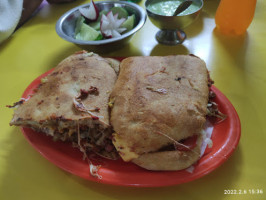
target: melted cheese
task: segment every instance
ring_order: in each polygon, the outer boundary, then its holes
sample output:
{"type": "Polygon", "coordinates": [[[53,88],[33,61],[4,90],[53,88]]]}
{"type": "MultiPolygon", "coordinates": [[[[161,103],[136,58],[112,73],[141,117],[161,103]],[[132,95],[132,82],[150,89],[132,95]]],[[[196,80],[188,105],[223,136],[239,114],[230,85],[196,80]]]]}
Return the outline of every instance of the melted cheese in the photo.
{"type": "Polygon", "coordinates": [[[131,160],[139,157],[139,155],[132,151],[131,150],[128,146],[127,144],[119,134],[115,133],[113,135],[113,143],[121,157],[125,162],[127,162],[131,161],[131,160]]]}

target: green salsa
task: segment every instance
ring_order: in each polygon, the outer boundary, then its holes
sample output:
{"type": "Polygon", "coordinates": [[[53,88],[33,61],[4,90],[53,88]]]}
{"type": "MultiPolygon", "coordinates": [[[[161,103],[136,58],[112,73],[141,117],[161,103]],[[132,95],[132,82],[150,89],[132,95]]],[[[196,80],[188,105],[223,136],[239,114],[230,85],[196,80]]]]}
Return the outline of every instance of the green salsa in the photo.
{"type": "MultiPolygon", "coordinates": [[[[183,1],[181,0],[153,0],[147,7],[148,10],[154,13],[161,15],[168,16],[172,16],[174,13],[176,9],[183,1]]],[[[200,9],[200,5],[195,2],[193,2],[188,8],[179,14],[178,15],[178,16],[183,15],[187,15],[195,12],[200,9]]]]}

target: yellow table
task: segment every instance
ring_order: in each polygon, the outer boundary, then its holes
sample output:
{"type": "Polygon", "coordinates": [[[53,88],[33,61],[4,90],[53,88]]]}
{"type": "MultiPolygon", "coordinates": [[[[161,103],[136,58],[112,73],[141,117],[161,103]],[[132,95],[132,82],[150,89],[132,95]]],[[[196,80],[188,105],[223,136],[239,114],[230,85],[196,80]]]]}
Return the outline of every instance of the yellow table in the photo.
{"type": "MultiPolygon", "coordinates": [[[[214,19],[215,12],[219,2],[218,0],[205,0],[203,11],[197,21],[185,30],[188,38],[183,45],[171,46],[165,46],[157,43],[154,36],[158,29],[147,20],[146,25],[134,36],[129,45],[106,55],[110,56],[155,55],[184,54],[192,53],[205,60],[217,87],[225,94],[235,107],[240,117],[242,128],[242,134],[239,145],[233,155],[221,166],[210,174],[192,182],[175,186],[160,188],[129,188],[99,184],[81,179],[60,169],[48,161],[32,148],[23,136],[19,128],[9,126],[13,111],[4,106],[18,100],[24,90],[32,80],[39,75],[56,66],[59,61],[76,51],[80,50],[78,47],[59,38],[55,31],[55,23],[60,16],[71,8],[90,1],[77,1],[73,3],[61,5],[45,5],[38,14],[17,31],[10,39],[0,45],[0,85],[1,89],[0,108],[0,196],[0,200],[35,199],[107,199],[141,199],[223,199],[266,199],[266,158],[265,154],[266,130],[265,126],[266,100],[266,29],[265,25],[266,13],[266,1],[258,0],[254,19],[245,37],[227,38],[218,34],[214,30],[215,26],[214,19]],[[226,190],[246,190],[248,194],[224,194],[226,190]],[[264,194],[249,194],[252,189],[263,190],[264,194]]],[[[144,2],[139,3],[143,7],[144,2]]]]}

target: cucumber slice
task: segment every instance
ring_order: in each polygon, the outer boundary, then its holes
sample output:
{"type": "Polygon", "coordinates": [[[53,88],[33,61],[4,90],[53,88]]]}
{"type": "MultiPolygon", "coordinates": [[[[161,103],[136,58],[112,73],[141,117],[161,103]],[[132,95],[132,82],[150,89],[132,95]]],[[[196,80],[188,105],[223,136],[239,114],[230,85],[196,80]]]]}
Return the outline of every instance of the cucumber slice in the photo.
{"type": "Polygon", "coordinates": [[[99,16],[96,22],[92,22],[88,24],[90,26],[94,29],[98,31],[100,31],[100,24],[102,15],[105,14],[105,16],[108,12],[109,11],[102,10],[99,14],[99,16]]]}
{"type": "Polygon", "coordinates": [[[81,16],[76,20],[75,31],[75,35],[77,35],[80,31],[82,25],[85,21],[85,18],[82,16],[81,16]]]}
{"type": "Polygon", "coordinates": [[[135,24],[135,18],[136,18],[134,14],[130,16],[129,16],[125,22],[121,25],[122,28],[126,28],[127,29],[126,32],[127,32],[133,29],[135,24]]]}
{"type": "Polygon", "coordinates": [[[108,12],[109,11],[103,10],[99,13],[99,17],[98,19],[100,22],[101,19],[101,17],[104,13],[106,15],[108,12]]]}
{"type": "Polygon", "coordinates": [[[79,40],[93,41],[97,39],[99,37],[100,33],[88,25],[84,23],[81,26],[80,31],[76,34],[75,38],[79,40]]]}
{"type": "Polygon", "coordinates": [[[89,26],[98,31],[100,30],[100,20],[99,22],[97,21],[95,22],[93,22],[89,23],[89,26]]]}
{"type": "Polygon", "coordinates": [[[120,19],[121,18],[127,18],[128,17],[128,13],[127,10],[121,7],[114,7],[109,11],[112,11],[113,15],[118,14],[118,18],[120,19]]]}
{"type": "Polygon", "coordinates": [[[103,40],[104,38],[102,34],[98,34],[100,35],[94,40],[103,40]]]}

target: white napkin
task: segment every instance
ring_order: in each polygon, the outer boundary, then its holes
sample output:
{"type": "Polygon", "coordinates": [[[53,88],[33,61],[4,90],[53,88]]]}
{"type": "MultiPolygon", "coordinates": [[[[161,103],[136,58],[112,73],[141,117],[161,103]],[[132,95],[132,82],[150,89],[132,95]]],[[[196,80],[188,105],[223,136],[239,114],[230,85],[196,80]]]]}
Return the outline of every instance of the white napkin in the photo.
{"type": "Polygon", "coordinates": [[[20,19],[22,13],[23,5],[23,0],[0,0],[0,43],[1,43],[11,35],[14,31],[20,19]]]}

